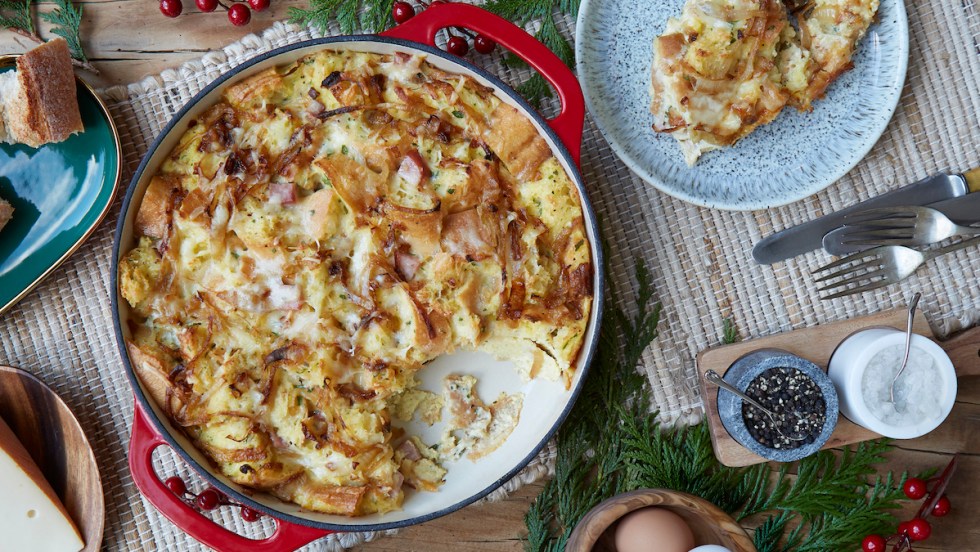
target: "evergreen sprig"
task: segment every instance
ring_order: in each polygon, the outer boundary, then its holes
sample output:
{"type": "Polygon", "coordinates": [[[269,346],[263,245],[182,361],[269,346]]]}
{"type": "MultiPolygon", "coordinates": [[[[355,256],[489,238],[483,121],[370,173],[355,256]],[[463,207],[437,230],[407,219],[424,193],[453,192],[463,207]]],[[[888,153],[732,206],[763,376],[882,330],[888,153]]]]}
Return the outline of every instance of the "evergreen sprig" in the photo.
{"type": "MultiPolygon", "coordinates": [[[[899,507],[905,474],[878,476],[875,469],[891,446],[884,440],[867,442],[838,452],[824,451],[792,465],[761,464],[746,468],[728,468],[715,459],[706,422],[685,428],[661,429],[656,412],[649,412],[649,388],[645,377],[637,370],[643,352],[656,338],[661,306],[654,301],[650,274],[640,261],[636,267],[637,294],[636,311],[627,314],[617,289],[608,281],[610,299],[607,317],[600,332],[600,345],[582,394],[558,435],[555,477],[548,481],[526,515],[527,550],[553,552],[563,550],[576,524],[594,505],[616,494],[642,488],[668,488],[701,496],[741,520],[751,517],[762,520],[753,535],[758,552],[809,552],[856,549],[864,535],[886,533],[896,520],[891,512],[899,507]]],[[[739,340],[733,321],[726,319],[722,332],[725,343],[739,340]]]]}
{"type": "Polygon", "coordinates": [[[37,34],[31,9],[32,0],[0,0],[0,26],[20,33],[30,37],[37,36],[37,34]]]}
{"type": "MultiPolygon", "coordinates": [[[[52,25],[51,32],[62,37],[66,40],[74,65],[81,67],[93,73],[98,74],[98,70],[90,63],[81,44],[80,35],[80,29],[82,21],[82,7],[75,7],[70,0],[55,0],[56,5],[51,12],[39,14],[42,19],[52,25]]],[[[0,27],[17,33],[38,43],[46,42],[38,32],[36,27],[32,8],[35,4],[34,0],[0,0],[0,27]]]]}
{"type": "MultiPolygon", "coordinates": [[[[522,27],[538,22],[539,26],[534,36],[557,55],[569,67],[574,66],[574,50],[569,41],[561,34],[555,17],[562,16],[575,17],[579,11],[580,0],[489,0],[484,7],[522,27]]],[[[550,87],[540,74],[535,73],[530,79],[518,86],[517,90],[533,105],[538,105],[541,100],[552,95],[550,87]]],[[[513,66],[524,66],[525,62],[514,56],[509,56],[506,61],[513,66]]]]}
{"type": "Polygon", "coordinates": [[[333,21],[337,22],[342,34],[354,34],[363,29],[369,32],[379,33],[394,25],[391,13],[394,0],[310,0],[309,9],[290,7],[287,13],[290,22],[312,26],[323,34],[330,34],[330,26],[333,21]]]}
{"type": "Polygon", "coordinates": [[[70,0],[55,0],[56,6],[51,12],[39,14],[41,18],[52,25],[51,32],[65,39],[71,53],[72,57],[84,63],[89,62],[80,42],[80,28],[82,20],[82,6],[75,7],[70,0]]]}

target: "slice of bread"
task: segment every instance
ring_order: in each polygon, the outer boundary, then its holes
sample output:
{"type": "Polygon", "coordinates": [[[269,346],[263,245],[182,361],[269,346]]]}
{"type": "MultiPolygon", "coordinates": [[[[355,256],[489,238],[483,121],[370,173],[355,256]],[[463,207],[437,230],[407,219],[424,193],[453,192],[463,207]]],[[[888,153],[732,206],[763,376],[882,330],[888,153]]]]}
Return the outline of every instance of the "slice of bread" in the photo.
{"type": "Polygon", "coordinates": [[[21,143],[36,147],[49,143],[61,142],[73,134],[84,130],[77,101],[75,79],[71,64],[71,58],[66,41],[60,37],[41,45],[17,58],[17,70],[0,74],[0,106],[2,113],[0,128],[0,140],[9,143],[21,143]]]}
{"type": "Polygon", "coordinates": [[[9,221],[13,215],[14,209],[6,200],[0,199],[0,231],[9,221]]]}

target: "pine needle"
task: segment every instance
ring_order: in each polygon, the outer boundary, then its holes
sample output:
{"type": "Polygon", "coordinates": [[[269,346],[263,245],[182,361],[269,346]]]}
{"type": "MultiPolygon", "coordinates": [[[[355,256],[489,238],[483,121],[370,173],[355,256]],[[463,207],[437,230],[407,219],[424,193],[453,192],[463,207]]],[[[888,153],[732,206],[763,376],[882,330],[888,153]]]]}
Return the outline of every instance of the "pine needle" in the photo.
{"type": "Polygon", "coordinates": [[[723,319],[723,344],[731,344],[739,342],[741,338],[734,322],[731,317],[723,319]]]}
{"type": "MultiPolygon", "coordinates": [[[[80,37],[80,28],[82,20],[82,5],[76,9],[70,0],[55,0],[56,6],[51,12],[39,14],[42,19],[53,25],[51,32],[65,39],[73,58],[85,64],[89,63],[81,44],[80,37]]],[[[87,68],[92,69],[89,64],[87,68]]]]}
{"type": "Polygon", "coordinates": [[[363,28],[378,33],[394,25],[392,13],[395,0],[381,0],[368,6],[366,10],[362,15],[362,22],[363,28]]]}
{"type": "MultiPolygon", "coordinates": [[[[513,22],[523,28],[537,21],[540,25],[534,36],[557,55],[569,67],[574,66],[574,50],[571,44],[559,31],[555,17],[561,15],[574,17],[578,14],[580,0],[489,0],[484,7],[500,16],[513,22]]],[[[552,95],[552,89],[540,74],[536,74],[516,88],[532,105],[538,106],[541,100],[552,95]]],[[[526,66],[525,62],[514,56],[509,56],[504,60],[507,65],[518,67],[526,66]]]]}
{"type": "Polygon", "coordinates": [[[374,15],[363,19],[365,23],[370,22],[376,26],[380,20],[384,23],[379,27],[366,27],[367,31],[380,32],[389,26],[391,7],[388,0],[376,0],[368,3],[361,0],[311,0],[309,9],[290,7],[288,11],[289,21],[298,24],[311,25],[323,34],[329,34],[331,24],[335,19],[339,25],[342,34],[355,34],[359,29],[362,22],[362,11],[374,15]],[[387,19],[380,18],[377,13],[388,3],[387,19]],[[364,6],[369,3],[369,7],[364,6]]]}
{"type": "Polygon", "coordinates": [[[0,0],[0,26],[28,36],[37,36],[37,34],[31,10],[32,0],[0,0]]]}

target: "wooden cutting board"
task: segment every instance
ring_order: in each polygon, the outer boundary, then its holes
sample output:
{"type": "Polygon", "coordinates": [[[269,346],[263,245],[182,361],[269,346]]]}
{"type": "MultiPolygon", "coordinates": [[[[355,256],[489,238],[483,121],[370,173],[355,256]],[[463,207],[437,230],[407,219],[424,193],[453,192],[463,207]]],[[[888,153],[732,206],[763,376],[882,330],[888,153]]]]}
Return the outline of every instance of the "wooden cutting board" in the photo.
{"type": "MultiPolygon", "coordinates": [[[[717,404],[718,388],[706,383],[703,374],[710,368],[723,375],[737,359],[753,351],[764,348],[782,349],[813,362],[826,371],[830,359],[837,346],[846,338],[857,331],[873,327],[891,327],[904,331],[907,319],[907,309],[901,308],[858,318],[798,330],[767,337],[704,350],[697,356],[697,369],[714,451],[721,464],[734,467],[747,466],[767,461],[744,447],[728,434],[720,418],[717,404]]],[[[913,324],[914,332],[935,339],[949,355],[959,377],[980,375],[980,327],[967,330],[945,341],[937,341],[927,321],[919,310],[913,324]]],[[[833,448],[881,437],[881,435],[854,424],[841,414],[835,431],[823,448],[833,448]]]]}
{"type": "Polygon", "coordinates": [[[82,552],[96,552],[101,549],[105,515],[104,498],[99,471],[92,451],[84,433],[73,414],[59,396],[33,375],[23,370],[7,366],[0,366],[0,415],[27,450],[61,500],[82,536],[85,546],[82,552]]]}

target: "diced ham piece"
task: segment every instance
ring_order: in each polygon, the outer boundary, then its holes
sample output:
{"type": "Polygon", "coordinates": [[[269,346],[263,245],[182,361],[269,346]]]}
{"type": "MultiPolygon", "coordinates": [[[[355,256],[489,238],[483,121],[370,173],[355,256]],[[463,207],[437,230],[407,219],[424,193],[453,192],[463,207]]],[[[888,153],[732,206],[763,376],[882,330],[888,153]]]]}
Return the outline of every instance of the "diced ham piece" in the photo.
{"type": "Polygon", "coordinates": [[[308,105],[306,110],[312,117],[317,117],[325,111],[325,107],[322,103],[315,99],[312,99],[308,105]]]}
{"type": "Polygon", "coordinates": [[[407,440],[399,446],[397,450],[403,454],[404,458],[414,462],[420,460],[422,457],[415,444],[411,440],[407,440]]]}
{"type": "Polygon", "coordinates": [[[441,241],[444,250],[456,256],[462,257],[469,261],[478,261],[493,255],[496,248],[496,235],[492,226],[481,219],[477,208],[456,213],[445,216],[441,241]]]}
{"type": "Polygon", "coordinates": [[[420,260],[409,252],[396,251],[394,256],[395,260],[395,267],[398,274],[405,281],[411,281],[414,277],[417,270],[421,264],[420,260]]]}
{"type": "Polygon", "coordinates": [[[421,183],[431,176],[431,172],[419,153],[420,152],[412,150],[402,161],[398,170],[398,175],[411,185],[421,189],[421,183]]]}
{"type": "Polygon", "coordinates": [[[295,183],[285,182],[277,182],[269,184],[269,194],[270,198],[282,204],[287,205],[295,203],[297,199],[296,188],[295,183]]]}

